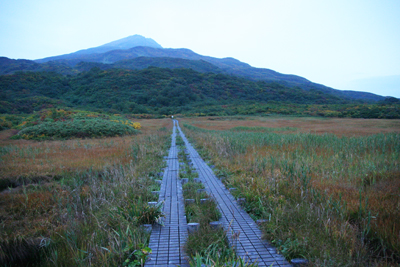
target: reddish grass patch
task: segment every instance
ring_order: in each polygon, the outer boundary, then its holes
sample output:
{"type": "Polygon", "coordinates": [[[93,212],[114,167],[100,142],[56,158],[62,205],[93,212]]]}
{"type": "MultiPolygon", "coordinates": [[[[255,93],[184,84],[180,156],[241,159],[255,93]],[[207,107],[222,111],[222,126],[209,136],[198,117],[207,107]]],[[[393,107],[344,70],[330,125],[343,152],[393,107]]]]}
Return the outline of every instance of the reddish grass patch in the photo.
{"type": "MultiPolygon", "coordinates": [[[[0,178],[8,178],[50,176],[59,175],[65,173],[88,169],[101,170],[105,165],[120,164],[125,164],[135,159],[131,149],[131,145],[136,144],[136,140],[145,135],[153,133],[162,127],[171,128],[172,123],[170,119],[156,119],[152,120],[138,120],[142,125],[142,134],[137,138],[129,136],[98,139],[80,139],[60,141],[48,141],[40,142],[28,140],[12,140],[8,139],[16,132],[12,130],[1,131],[0,140],[0,146],[12,146],[12,152],[4,154],[1,158],[3,161],[0,168],[0,178]]],[[[139,141],[139,145],[144,144],[139,141]]]]}
{"type": "Polygon", "coordinates": [[[400,120],[374,119],[362,119],[336,118],[292,117],[248,117],[244,120],[237,120],[223,117],[219,120],[209,120],[211,119],[216,119],[212,117],[201,117],[197,118],[183,118],[179,120],[182,122],[189,123],[197,127],[212,130],[228,130],[232,128],[240,126],[249,127],[259,127],[278,128],[291,127],[296,128],[301,132],[321,134],[328,133],[332,133],[339,136],[361,136],[382,133],[400,132],[400,120]]]}

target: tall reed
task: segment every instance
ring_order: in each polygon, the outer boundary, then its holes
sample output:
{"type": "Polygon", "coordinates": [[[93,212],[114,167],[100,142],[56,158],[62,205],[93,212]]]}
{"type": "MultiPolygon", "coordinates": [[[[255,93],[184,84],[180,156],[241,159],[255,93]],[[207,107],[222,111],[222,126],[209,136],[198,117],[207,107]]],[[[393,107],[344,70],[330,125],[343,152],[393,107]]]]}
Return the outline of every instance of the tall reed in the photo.
{"type": "MultiPolygon", "coordinates": [[[[0,217],[6,219],[1,221],[0,248],[0,265],[18,266],[27,264],[41,266],[123,266],[125,261],[132,262],[138,254],[136,251],[144,248],[148,242],[149,235],[140,224],[152,222],[162,215],[159,210],[147,206],[147,202],[157,200],[151,192],[159,188],[155,180],[159,178],[157,174],[164,166],[163,156],[165,155],[168,144],[169,132],[159,131],[152,134],[131,137],[93,140],[73,140],[54,143],[43,142],[35,144],[31,147],[22,147],[6,150],[11,159],[15,156],[16,161],[27,154],[44,156],[50,153],[59,153],[69,155],[75,154],[79,158],[84,150],[106,151],[111,148],[117,153],[118,159],[109,154],[112,160],[106,160],[98,155],[95,159],[101,158],[98,165],[89,163],[90,159],[83,165],[70,164],[73,159],[68,159],[63,163],[71,169],[56,179],[49,179],[40,183],[28,178],[29,184],[21,185],[13,191],[0,194],[1,211],[0,217]]],[[[49,161],[54,160],[49,156],[49,161]]]]}
{"type": "Polygon", "coordinates": [[[368,264],[394,263],[400,259],[400,225],[396,222],[400,215],[400,211],[396,206],[400,201],[398,190],[400,186],[400,135],[395,133],[355,137],[341,137],[331,134],[292,133],[280,134],[269,132],[252,132],[210,131],[185,124],[185,134],[194,140],[198,148],[212,160],[222,173],[228,174],[227,182],[238,188],[241,195],[247,198],[247,210],[256,218],[269,219],[269,223],[264,225],[264,233],[288,258],[299,257],[309,258],[317,266],[350,266],[368,264]]]}

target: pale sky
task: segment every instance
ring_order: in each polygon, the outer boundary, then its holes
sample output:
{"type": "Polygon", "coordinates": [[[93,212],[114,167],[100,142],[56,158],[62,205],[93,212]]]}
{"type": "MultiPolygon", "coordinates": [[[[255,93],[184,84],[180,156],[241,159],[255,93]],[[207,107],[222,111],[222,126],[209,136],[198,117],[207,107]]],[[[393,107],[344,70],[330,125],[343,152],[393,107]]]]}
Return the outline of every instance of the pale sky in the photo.
{"type": "Polygon", "coordinates": [[[281,73],[298,75],[318,83],[338,89],[370,91],[380,95],[388,95],[400,97],[400,0],[226,0],[203,0],[199,1],[183,0],[66,0],[0,0],[0,56],[12,58],[36,59],[74,52],[78,50],[97,46],[135,34],[151,38],[165,48],[188,48],[199,54],[220,58],[232,57],[256,67],[272,69],[281,73]]]}

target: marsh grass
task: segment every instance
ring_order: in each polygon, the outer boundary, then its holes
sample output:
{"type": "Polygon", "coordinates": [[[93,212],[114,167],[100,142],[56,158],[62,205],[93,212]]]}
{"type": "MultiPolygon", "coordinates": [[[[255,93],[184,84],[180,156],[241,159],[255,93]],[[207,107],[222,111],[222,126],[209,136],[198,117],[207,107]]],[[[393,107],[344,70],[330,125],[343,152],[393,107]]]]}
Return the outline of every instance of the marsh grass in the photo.
{"type": "Polygon", "coordinates": [[[21,140],[0,144],[0,159],[1,163],[0,172],[0,179],[6,178],[19,184],[29,183],[29,180],[42,180],[46,182],[66,176],[71,172],[82,171],[89,169],[96,170],[102,170],[104,166],[110,166],[116,164],[129,164],[142,157],[145,150],[146,143],[153,141],[154,136],[146,134],[136,137],[118,137],[99,139],[80,139],[61,141],[45,141],[41,142],[21,140]]]}
{"type": "Polygon", "coordinates": [[[223,117],[217,120],[213,117],[184,118],[180,119],[180,123],[188,123],[199,128],[210,130],[229,130],[236,127],[255,128],[275,128],[280,129],[289,127],[290,128],[296,128],[297,132],[318,134],[331,133],[337,136],[345,136],[349,137],[354,136],[363,136],[381,133],[387,133],[400,132],[400,120],[370,119],[366,120],[362,119],[338,118],[308,117],[301,117],[276,115],[276,116],[261,117],[251,116],[241,117],[237,116],[223,117]],[[236,118],[242,118],[239,120],[236,118]]]}
{"type": "Polygon", "coordinates": [[[149,234],[141,228],[141,224],[153,222],[162,216],[159,207],[148,207],[147,202],[157,198],[150,192],[159,186],[154,181],[160,178],[156,175],[164,165],[163,158],[168,147],[169,133],[165,131],[154,131],[153,133],[131,137],[90,140],[76,140],[45,142],[18,141],[2,147],[2,179],[7,178],[19,182],[23,176],[26,180],[15,188],[3,190],[0,194],[0,245],[0,266],[122,266],[126,260],[133,263],[136,257],[141,257],[137,252],[148,244],[149,234]],[[36,168],[37,160],[46,159],[46,167],[36,168]],[[40,180],[35,180],[39,175],[47,178],[40,180]],[[66,168],[59,168],[58,164],[62,164],[66,168]]]}
{"type": "Polygon", "coordinates": [[[298,130],[297,128],[291,127],[280,127],[276,128],[272,127],[259,127],[255,126],[255,127],[242,126],[238,126],[230,129],[230,131],[237,132],[294,132],[298,130]]]}
{"type": "Polygon", "coordinates": [[[237,260],[234,250],[230,245],[225,232],[223,229],[213,229],[208,226],[202,226],[200,230],[188,236],[188,239],[185,245],[185,250],[187,254],[192,256],[190,262],[191,266],[201,266],[201,264],[206,264],[206,266],[231,266],[232,261],[237,260]]]}
{"type": "Polygon", "coordinates": [[[197,192],[198,189],[202,189],[205,187],[199,183],[188,182],[183,187],[183,194],[185,199],[194,199],[196,203],[189,204],[185,204],[185,211],[188,223],[195,222],[200,223],[200,225],[207,225],[213,221],[217,221],[220,219],[221,215],[217,207],[215,200],[211,198],[206,192],[198,193],[197,192]],[[201,203],[201,199],[207,199],[206,203],[201,203]]]}
{"type": "Polygon", "coordinates": [[[217,207],[215,200],[210,197],[207,192],[198,192],[199,189],[205,189],[204,185],[201,183],[194,182],[194,178],[198,177],[198,175],[195,171],[189,164],[190,160],[185,150],[184,142],[180,136],[177,136],[177,142],[176,142],[179,147],[178,158],[179,156],[179,161],[183,163],[183,166],[180,167],[180,178],[188,178],[190,181],[182,186],[184,200],[185,199],[194,199],[196,203],[190,204],[185,204],[185,212],[187,219],[187,223],[194,222],[200,223],[200,225],[208,225],[212,221],[218,221],[221,215],[217,207]],[[201,203],[201,199],[207,199],[206,203],[201,203]]]}
{"type": "Polygon", "coordinates": [[[395,265],[400,259],[400,226],[397,222],[400,212],[397,206],[400,201],[398,191],[400,187],[400,135],[395,133],[348,137],[329,134],[293,133],[282,134],[254,132],[210,131],[185,124],[185,134],[194,140],[201,153],[206,154],[219,169],[217,175],[229,178],[224,180],[230,186],[237,188],[236,197],[246,197],[245,209],[256,219],[260,218],[270,220],[262,226],[265,237],[273,242],[287,258],[303,257],[309,259],[314,266],[372,266],[395,265]]]}
{"type": "Polygon", "coordinates": [[[242,259],[236,256],[234,249],[228,241],[226,229],[212,229],[209,222],[217,221],[221,218],[221,214],[214,199],[205,192],[198,192],[198,189],[205,189],[204,184],[193,181],[198,175],[190,165],[190,161],[185,149],[184,142],[179,135],[176,142],[179,147],[179,154],[178,152],[179,161],[183,163],[181,167],[180,178],[189,178],[189,182],[182,186],[184,199],[194,199],[195,203],[189,204],[185,203],[185,212],[188,223],[195,222],[200,224],[200,229],[196,232],[189,234],[187,241],[184,247],[186,253],[189,257],[189,262],[191,266],[196,266],[200,267],[205,265],[208,266],[257,266],[255,265],[249,265],[242,259]],[[202,199],[208,199],[204,203],[201,202],[202,199]]]}

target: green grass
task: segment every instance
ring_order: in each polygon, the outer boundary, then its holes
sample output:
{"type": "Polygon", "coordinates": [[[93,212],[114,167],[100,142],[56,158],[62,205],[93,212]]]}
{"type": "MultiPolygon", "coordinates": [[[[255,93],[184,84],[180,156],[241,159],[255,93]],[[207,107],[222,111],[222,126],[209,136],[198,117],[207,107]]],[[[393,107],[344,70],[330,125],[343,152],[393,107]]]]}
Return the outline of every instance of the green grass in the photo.
{"type": "Polygon", "coordinates": [[[198,189],[203,189],[204,187],[201,183],[188,182],[183,187],[183,194],[185,199],[194,199],[196,203],[189,204],[185,204],[185,211],[188,223],[195,222],[199,223],[202,225],[208,225],[210,222],[219,220],[221,216],[216,203],[206,192],[198,193],[197,192],[198,189]],[[205,203],[201,203],[201,199],[209,199],[205,203]]]}
{"type": "Polygon", "coordinates": [[[245,209],[255,219],[268,219],[269,223],[263,224],[263,232],[266,239],[270,240],[287,259],[300,257],[309,259],[314,266],[391,266],[400,260],[400,247],[397,220],[400,214],[395,207],[400,199],[398,192],[400,185],[400,134],[380,134],[357,137],[339,137],[332,134],[290,133],[281,134],[258,132],[209,131],[184,124],[186,129],[185,134],[195,140],[200,153],[211,159],[217,167],[217,175],[228,178],[224,180],[227,186],[236,188],[235,197],[246,197],[245,209]]]}
{"type": "MultiPolygon", "coordinates": [[[[119,164],[107,164],[99,169],[71,170],[58,179],[35,184],[21,185],[21,190],[5,194],[0,194],[1,213],[0,250],[0,266],[140,266],[140,262],[146,257],[149,234],[140,226],[145,223],[153,223],[163,216],[159,207],[148,207],[147,202],[156,200],[156,196],[150,192],[159,187],[154,180],[159,179],[155,174],[159,172],[164,165],[163,158],[168,145],[169,133],[164,131],[155,133],[148,136],[132,137],[128,138],[138,138],[145,143],[132,152],[135,160],[121,160],[119,164]]],[[[37,142],[35,146],[45,149],[47,144],[37,142]]],[[[120,157],[132,158],[130,153],[120,157]]],[[[105,147],[110,143],[105,141],[105,147]]]]}
{"type": "Polygon", "coordinates": [[[200,259],[201,264],[210,264],[206,266],[222,266],[227,264],[235,258],[235,253],[233,249],[230,245],[226,237],[226,234],[223,229],[213,229],[208,226],[203,226],[200,230],[194,233],[189,235],[187,241],[185,245],[185,250],[188,255],[191,255],[191,265],[197,266],[196,261],[200,259]]]}

